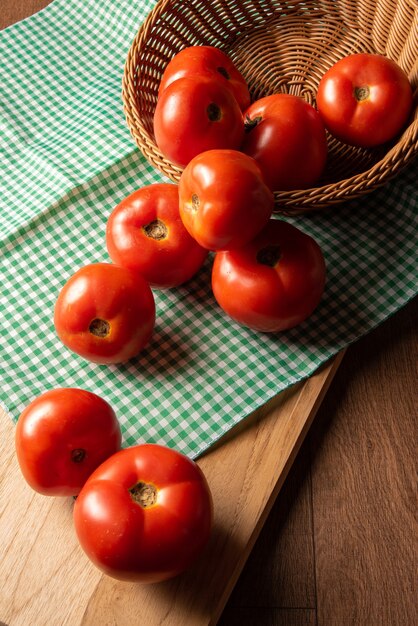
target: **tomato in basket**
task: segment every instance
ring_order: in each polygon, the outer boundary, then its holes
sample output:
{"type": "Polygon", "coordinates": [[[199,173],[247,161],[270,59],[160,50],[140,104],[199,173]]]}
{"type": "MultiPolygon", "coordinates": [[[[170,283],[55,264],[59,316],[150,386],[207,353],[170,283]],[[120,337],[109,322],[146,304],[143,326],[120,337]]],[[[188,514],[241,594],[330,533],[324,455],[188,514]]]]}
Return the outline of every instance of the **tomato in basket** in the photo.
{"type": "Polygon", "coordinates": [[[314,186],[325,168],[327,156],[327,141],[324,125],[317,111],[308,103],[300,97],[288,94],[273,94],[260,99],[251,104],[244,114],[246,133],[241,149],[257,161],[270,188],[275,191],[301,189],[314,186]]]}
{"type": "Polygon", "coordinates": [[[317,89],[317,104],[318,110],[329,132],[346,144],[364,147],[373,147],[384,143],[394,138],[404,127],[411,112],[413,100],[412,89],[406,74],[396,62],[382,55],[363,53],[359,53],[345,57],[332,66],[323,76],[317,89]]]}
{"type": "Polygon", "coordinates": [[[203,77],[189,76],[177,80],[166,87],[162,93],[157,103],[154,115],[154,131],[156,143],[163,155],[172,162],[180,166],[186,166],[192,158],[204,151],[217,148],[238,149],[241,144],[244,133],[244,126],[241,109],[231,91],[217,80],[203,77]]]}
{"type": "Polygon", "coordinates": [[[311,315],[321,300],[325,284],[326,269],[323,254],[318,244],[309,236],[289,223],[276,219],[272,219],[255,239],[241,248],[216,253],[212,271],[212,287],[215,298],[220,306],[232,319],[249,328],[264,332],[275,332],[289,329],[299,324],[311,315]]]}
{"type": "Polygon", "coordinates": [[[260,169],[254,159],[238,151],[232,150],[211,150],[200,154],[192,160],[184,170],[179,181],[180,214],[186,228],[191,235],[201,246],[211,250],[216,250],[240,246],[252,239],[269,220],[274,206],[274,197],[272,192],[264,182],[260,169]]]}
{"type": "Polygon", "coordinates": [[[54,313],[54,324],[59,338],[69,349],[88,360],[101,364],[122,363],[137,355],[145,346],[151,338],[155,322],[155,303],[151,289],[145,279],[136,271],[106,263],[94,263],[83,267],[74,273],[61,290],[56,301],[54,313]]]}
{"type": "Polygon", "coordinates": [[[190,46],[182,50],[173,57],[166,67],[160,83],[159,92],[160,96],[166,87],[179,78],[190,76],[205,77],[215,79],[229,89],[234,96],[243,111],[250,105],[250,95],[246,81],[229,56],[218,48],[211,46],[190,46]]]}
{"type": "Polygon", "coordinates": [[[70,496],[77,495],[92,472],[104,461],[120,449],[121,441],[121,432],[117,418],[112,408],[104,399],[86,390],[74,388],[59,388],[45,392],[33,400],[23,411],[18,420],[15,433],[15,442],[17,457],[23,476],[31,487],[39,493],[52,496],[70,496]]]}
{"type": "Polygon", "coordinates": [[[111,214],[107,222],[106,241],[109,254],[114,263],[140,272],[151,286],[157,288],[169,288],[177,286],[189,280],[200,269],[209,252],[200,246],[189,234],[185,228],[180,217],[178,187],[172,184],[158,183],[138,189],[121,201],[111,214]]]}
{"type": "Polygon", "coordinates": [[[82,548],[95,565],[110,576],[119,579],[146,583],[157,582],[173,577],[188,568],[201,553],[209,538],[212,525],[212,498],[205,476],[196,463],[179,452],[164,446],[153,444],[141,444],[120,451],[105,461],[90,477],[79,494],[74,507],[74,520],[76,532],[82,548]]]}

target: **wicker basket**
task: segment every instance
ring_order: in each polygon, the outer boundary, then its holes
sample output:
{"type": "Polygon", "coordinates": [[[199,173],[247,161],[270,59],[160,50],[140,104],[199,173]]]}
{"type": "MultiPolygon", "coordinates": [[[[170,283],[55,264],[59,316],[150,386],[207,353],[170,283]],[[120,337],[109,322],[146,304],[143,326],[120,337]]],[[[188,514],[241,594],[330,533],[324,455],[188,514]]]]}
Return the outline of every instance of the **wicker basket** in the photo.
{"type": "Polygon", "coordinates": [[[253,100],[269,94],[283,92],[301,96],[314,106],[317,86],[324,72],[340,58],[355,52],[367,52],[383,54],[396,61],[406,71],[415,93],[415,108],[407,129],[391,143],[373,149],[353,148],[329,136],[329,154],[327,168],[317,187],[303,190],[275,192],[276,212],[292,214],[323,208],[364,195],[386,182],[410,162],[418,152],[417,88],[418,80],[418,0],[320,0],[316,1],[256,0],[160,0],[138,31],[127,57],[123,81],[124,110],[132,136],[147,159],[174,182],[178,182],[182,170],[166,159],[156,146],[153,134],[153,117],[160,79],[169,60],[184,47],[192,45],[211,45],[219,47],[229,55],[247,80],[253,100]]]}

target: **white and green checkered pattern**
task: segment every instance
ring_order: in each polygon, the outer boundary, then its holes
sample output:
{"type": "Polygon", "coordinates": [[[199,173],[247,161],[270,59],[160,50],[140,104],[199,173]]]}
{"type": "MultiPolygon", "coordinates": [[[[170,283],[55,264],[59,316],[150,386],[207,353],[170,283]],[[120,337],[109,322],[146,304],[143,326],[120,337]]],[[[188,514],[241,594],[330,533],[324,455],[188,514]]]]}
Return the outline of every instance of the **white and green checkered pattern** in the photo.
{"type": "Polygon", "coordinates": [[[417,193],[413,167],[384,188],[366,198],[330,212],[298,217],[290,220],[315,237],[323,249],[329,270],[325,295],[315,314],[298,328],[274,336],[254,333],[235,324],[217,307],[210,290],[210,260],[195,279],[181,288],[155,293],[157,309],[156,331],[147,349],[137,358],[121,366],[101,366],[89,363],[66,349],[56,337],[51,316],[58,291],[76,269],[90,262],[109,261],[104,240],[107,217],[117,203],[134,189],[163,179],[135,149],[124,120],[120,94],[124,60],[137,28],[154,3],[129,0],[56,0],[42,12],[0,33],[2,71],[1,92],[1,240],[0,393],[3,406],[15,420],[25,405],[48,388],[72,385],[94,391],[109,401],[118,413],[126,445],[145,440],[166,444],[195,457],[231,427],[278,392],[313,373],[327,359],[393,314],[417,293],[417,193]]]}

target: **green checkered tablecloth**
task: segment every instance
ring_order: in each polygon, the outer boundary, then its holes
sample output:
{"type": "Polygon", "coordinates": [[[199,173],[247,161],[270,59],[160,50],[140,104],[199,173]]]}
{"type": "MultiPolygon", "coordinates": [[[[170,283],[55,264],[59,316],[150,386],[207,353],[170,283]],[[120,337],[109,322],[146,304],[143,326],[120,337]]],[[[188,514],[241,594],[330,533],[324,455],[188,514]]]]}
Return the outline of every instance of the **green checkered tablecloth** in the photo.
{"type": "Polygon", "coordinates": [[[329,271],[324,298],[313,317],[294,330],[274,335],[258,334],[245,329],[226,318],[213,299],[210,288],[210,260],[194,280],[178,289],[156,292],[157,318],[155,333],[147,349],[134,360],[119,366],[101,366],[88,363],[65,348],[56,337],[51,316],[58,291],[75,270],[88,262],[109,261],[105,246],[106,219],[117,203],[134,189],[164,179],[136,150],[125,123],[120,94],[124,60],[138,26],[155,3],[132,0],[56,0],[42,12],[0,33],[2,73],[1,96],[0,234],[1,238],[0,394],[2,405],[15,420],[25,405],[45,390],[60,386],[74,386],[92,390],[108,400],[115,409],[123,429],[125,446],[143,440],[163,443],[195,457],[231,427],[284,388],[312,374],[322,363],[393,314],[417,293],[417,192],[413,167],[378,192],[329,212],[289,220],[315,237],[323,249],[329,271]]]}

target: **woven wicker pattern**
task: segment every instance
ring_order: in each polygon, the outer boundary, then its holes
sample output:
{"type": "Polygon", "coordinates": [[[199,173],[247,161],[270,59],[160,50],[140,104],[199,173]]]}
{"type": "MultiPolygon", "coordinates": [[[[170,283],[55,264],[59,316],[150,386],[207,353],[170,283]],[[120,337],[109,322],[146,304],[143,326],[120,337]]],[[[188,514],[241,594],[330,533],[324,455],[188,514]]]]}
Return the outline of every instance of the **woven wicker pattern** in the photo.
{"type": "Polygon", "coordinates": [[[125,114],[132,136],[147,159],[173,181],[178,182],[182,170],[167,160],[157,148],[153,135],[153,117],[161,76],[169,60],[184,47],[192,45],[216,45],[229,55],[248,82],[253,100],[268,94],[283,92],[301,96],[314,106],[317,86],[324,72],[343,56],[358,52],[381,53],[396,61],[406,72],[415,92],[415,106],[412,118],[404,133],[391,143],[373,149],[353,148],[329,136],[329,154],[327,168],[317,187],[298,191],[275,192],[276,211],[289,214],[327,207],[362,195],[385,183],[413,159],[418,151],[418,117],[416,104],[418,80],[418,2],[414,0],[325,0],[319,1],[237,0],[160,0],[139,30],[133,42],[126,61],[123,83],[123,95],[125,114]]]}

